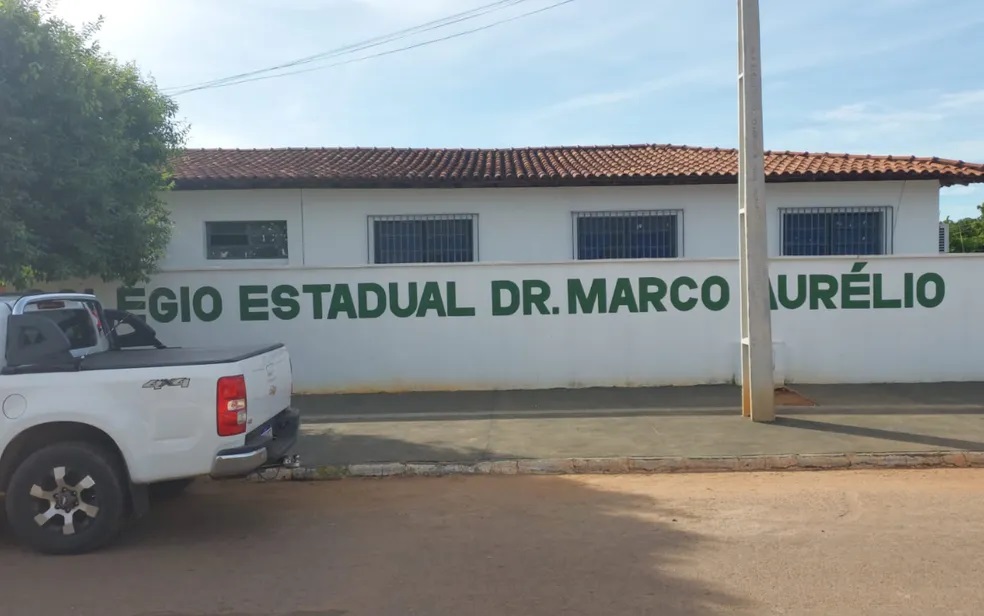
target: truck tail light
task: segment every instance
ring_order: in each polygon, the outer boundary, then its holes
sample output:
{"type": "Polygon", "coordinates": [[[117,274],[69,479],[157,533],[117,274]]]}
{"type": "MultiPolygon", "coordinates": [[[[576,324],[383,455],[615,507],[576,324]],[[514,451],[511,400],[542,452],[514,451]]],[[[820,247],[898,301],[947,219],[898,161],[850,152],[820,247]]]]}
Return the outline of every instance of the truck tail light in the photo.
{"type": "Polygon", "coordinates": [[[217,382],[217,402],[216,411],[217,431],[219,436],[231,436],[245,433],[247,422],[247,399],[245,379],[243,375],[220,377],[217,382]]]}

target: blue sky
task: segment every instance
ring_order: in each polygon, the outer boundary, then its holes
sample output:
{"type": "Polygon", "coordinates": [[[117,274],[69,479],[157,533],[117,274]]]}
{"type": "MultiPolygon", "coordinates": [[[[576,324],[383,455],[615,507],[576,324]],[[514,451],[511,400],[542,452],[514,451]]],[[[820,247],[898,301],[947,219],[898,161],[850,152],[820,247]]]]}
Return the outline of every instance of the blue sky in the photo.
{"type": "MultiPolygon", "coordinates": [[[[563,6],[476,33],[363,62],[178,96],[182,119],[189,122],[191,147],[347,146],[485,147],[629,143],[664,143],[732,147],[737,144],[736,93],[736,3],[731,0],[575,0],[563,6]]],[[[984,9],[979,0],[761,0],[765,126],[765,146],[771,149],[936,156],[984,163],[984,9]]],[[[99,37],[104,49],[124,61],[133,60],[164,89],[266,67],[382,35],[483,5],[493,0],[61,0],[56,12],[77,25],[103,14],[105,21],[99,37]]],[[[425,41],[554,4],[558,0],[525,0],[501,11],[368,50],[361,55],[425,41]]],[[[970,216],[984,199],[984,186],[943,189],[942,216],[970,216]]]]}

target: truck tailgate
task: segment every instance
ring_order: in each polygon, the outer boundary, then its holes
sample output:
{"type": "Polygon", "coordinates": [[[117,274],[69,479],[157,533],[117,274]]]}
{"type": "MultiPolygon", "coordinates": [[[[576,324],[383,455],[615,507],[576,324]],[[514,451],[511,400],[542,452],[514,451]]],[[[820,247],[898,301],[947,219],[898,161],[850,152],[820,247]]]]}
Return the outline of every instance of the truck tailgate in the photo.
{"type": "Polygon", "coordinates": [[[247,403],[247,431],[252,430],[272,418],[290,405],[292,378],[288,350],[282,346],[249,358],[243,359],[239,363],[246,381],[247,403]]]}

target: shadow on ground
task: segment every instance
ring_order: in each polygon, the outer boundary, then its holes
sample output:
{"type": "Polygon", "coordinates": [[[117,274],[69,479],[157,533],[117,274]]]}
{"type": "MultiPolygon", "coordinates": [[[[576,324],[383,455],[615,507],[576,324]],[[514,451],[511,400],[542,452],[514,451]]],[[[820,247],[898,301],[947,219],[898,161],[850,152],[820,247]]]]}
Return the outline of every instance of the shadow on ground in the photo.
{"type": "MultiPolygon", "coordinates": [[[[387,462],[475,462],[487,459],[489,453],[486,446],[476,447],[467,445],[441,446],[424,442],[415,442],[371,434],[340,433],[329,428],[316,435],[302,434],[296,448],[304,466],[315,466],[387,462]]],[[[495,458],[500,459],[504,457],[497,454],[495,458]]]]}
{"type": "Polygon", "coordinates": [[[790,417],[777,417],[774,425],[782,427],[860,437],[881,439],[895,443],[902,442],[931,447],[944,450],[977,451],[984,451],[984,442],[935,436],[910,432],[902,430],[889,430],[863,426],[857,426],[827,421],[816,421],[807,419],[790,417]]]}
{"type": "MultiPolygon", "coordinates": [[[[47,558],[27,553],[6,541],[0,547],[0,579],[4,579],[4,615],[35,614],[38,596],[44,596],[45,612],[87,615],[252,616],[426,615],[538,615],[659,614],[665,616],[763,613],[763,606],[751,605],[719,587],[680,575],[683,563],[715,558],[716,542],[679,528],[687,513],[668,509],[649,496],[597,488],[570,477],[492,477],[487,476],[294,483],[200,482],[177,500],[161,503],[114,547],[103,552],[72,558],[47,558]],[[58,579],[58,592],[50,592],[51,579],[58,579]]],[[[417,452],[430,459],[446,458],[446,451],[417,452]]]]}

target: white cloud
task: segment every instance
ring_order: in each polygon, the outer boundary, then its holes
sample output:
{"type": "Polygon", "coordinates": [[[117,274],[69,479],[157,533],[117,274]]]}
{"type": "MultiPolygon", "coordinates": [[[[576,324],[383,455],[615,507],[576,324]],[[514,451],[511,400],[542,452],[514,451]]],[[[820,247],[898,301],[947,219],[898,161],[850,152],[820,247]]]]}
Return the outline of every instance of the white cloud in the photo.
{"type": "Polygon", "coordinates": [[[225,130],[220,126],[213,126],[202,124],[193,124],[190,129],[186,146],[193,148],[203,148],[220,147],[229,149],[254,147],[255,143],[245,134],[236,130],[225,130]]]}
{"type": "Polygon", "coordinates": [[[945,187],[941,188],[941,194],[948,196],[960,197],[965,196],[979,194],[984,194],[984,188],[980,185],[956,185],[958,186],[945,187]]]}
{"type": "Polygon", "coordinates": [[[979,140],[955,140],[949,144],[945,155],[948,157],[966,161],[980,162],[984,163],[984,139],[979,140]]]}
{"type": "Polygon", "coordinates": [[[540,117],[550,116],[588,108],[614,105],[642,98],[655,93],[679,88],[725,84],[729,77],[716,68],[708,66],[687,70],[641,83],[633,87],[604,91],[587,92],[560,101],[537,110],[533,115],[540,117]]]}
{"type": "Polygon", "coordinates": [[[857,62],[866,57],[881,55],[904,49],[908,49],[950,37],[956,36],[965,31],[978,29],[984,22],[984,17],[977,16],[962,20],[945,23],[941,25],[924,27],[917,32],[906,32],[900,36],[880,38],[870,38],[873,32],[864,32],[852,33],[853,39],[846,36],[840,40],[824,40],[822,46],[812,48],[796,40],[790,40],[786,46],[772,52],[769,40],[763,40],[763,77],[767,78],[779,75],[802,72],[810,69],[847,62],[857,62]]]}
{"type": "Polygon", "coordinates": [[[162,23],[173,21],[174,12],[181,14],[187,19],[193,19],[203,6],[192,0],[174,0],[167,3],[149,0],[58,0],[54,10],[54,14],[75,26],[94,21],[100,16],[104,17],[103,32],[109,32],[113,35],[136,34],[133,30],[144,31],[159,30],[162,23]]]}
{"type": "Polygon", "coordinates": [[[466,2],[459,0],[355,0],[356,4],[362,5],[378,13],[416,19],[424,19],[444,16],[450,14],[468,11],[484,3],[474,1],[466,2]]]}
{"type": "MultiPolygon", "coordinates": [[[[839,150],[863,148],[867,151],[907,153],[912,151],[912,144],[941,148],[931,154],[971,161],[984,161],[984,140],[968,140],[954,137],[984,129],[984,124],[980,119],[980,110],[984,102],[984,89],[938,93],[928,99],[923,95],[921,104],[914,102],[907,105],[892,105],[884,102],[862,101],[844,104],[807,114],[805,123],[780,135],[779,141],[796,149],[839,150]]],[[[894,99],[915,98],[911,95],[901,94],[894,99]]]]}
{"type": "Polygon", "coordinates": [[[89,0],[84,2],[80,0],[58,0],[52,8],[55,15],[76,26],[93,21],[100,15],[112,14],[114,21],[142,21],[142,15],[153,8],[152,4],[137,2],[128,2],[124,0],[89,0]]]}
{"type": "Polygon", "coordinates": [[[978,114],[984,109],[984,89],[948,93],[941,96],[939,101],[936,106],[940,109],[959,111],[971,111],[978,114]]]}
{"type": "MultiPolygon", "coordinates": [[[[672,135],[686,142],[702,139],[711,144],[733,139],[735,7],[716,0],[619,0],[615,2],[582,0],[536,17],[403,53],[306,74],[199,92],[178,98],[182,115],[190,119],[194,145],[222,146],[305,145],[463,141],[474,144],[638,141],[672,135]]],[[[767,113],[780,104],[786,127],[767,121],[789,148],[909,153],[925,153],[984,162],[984,143],[971,137],[983,134],[984,90],[969,89],[974,75],[893,64],[886,66],[885,98],[837,100],[830,88],[808,98],[821,107],[813,115],[799,102],[810,87],[810,68],[822,66],[844,71],[844,91],[853,92],[853,67],[913,46],[929,54],[939,39],[970,35],[984,17],[945,2],[931,8],[932,0],[828,0],[820,4],[763,0],[763,39],[767,113]],[[907,20],[877,13],[923,4],[933,19],[907,20]],[[899,90],[949,78],[948,92],[927,95],[899,90]]],[[[105,49],[123,60],[136,59],[143,70],[152,72],[161,87],[179,86],[270,66],[471,9],[490,0],[84,0],[61,0],[59,12],[75,24],[107,15],[99,37],[105,49]]],[[[459,31],[551,4],[557,0],[536,0],[362,53],[379,51],[459,31]]]]}
{"type": "Polygon", "coordinates": [[[871,132],[879,132],[905,129],[917,124],[940,122],[946,118],[945,114],[936,111],[926,110],[909,110],[893,109],[886,106],[866,102],[842,105],[832,109],[812,114],[811,118],[818,122],[845,125],[859,125],[871,132]]]}

